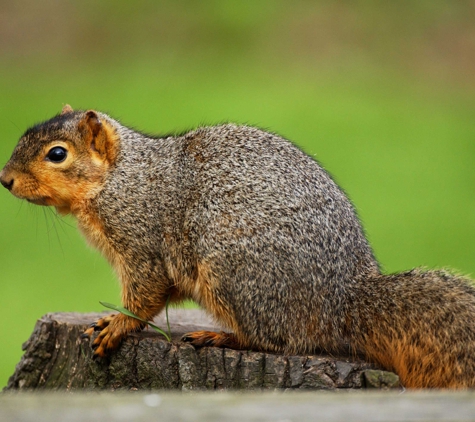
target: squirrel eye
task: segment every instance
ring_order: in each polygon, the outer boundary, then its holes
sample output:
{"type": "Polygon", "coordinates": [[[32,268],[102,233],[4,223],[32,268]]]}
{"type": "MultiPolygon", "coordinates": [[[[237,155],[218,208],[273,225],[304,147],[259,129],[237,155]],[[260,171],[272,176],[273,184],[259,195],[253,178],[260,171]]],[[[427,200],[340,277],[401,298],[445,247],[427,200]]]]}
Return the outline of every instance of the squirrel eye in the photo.
{"type": "Polygon", "coordinates": [[[49,161],[56,163],[60,163],[66,159],[67,153],[66,149],[62,147],[52,147],[54,148],[50,149],[46,157],[49,161]]]}

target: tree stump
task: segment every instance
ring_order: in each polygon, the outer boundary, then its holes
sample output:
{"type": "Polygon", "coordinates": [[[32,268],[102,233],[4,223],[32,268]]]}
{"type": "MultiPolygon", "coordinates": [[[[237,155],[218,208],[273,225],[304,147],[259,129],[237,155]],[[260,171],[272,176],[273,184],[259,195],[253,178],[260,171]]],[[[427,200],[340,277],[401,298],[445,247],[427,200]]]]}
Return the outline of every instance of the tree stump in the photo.
{"type": "MultiPolygon", "coordinates": [[[[381,388],[398,387],[399,381],[395,374],[377,370],[375,366],[356,358],[346,358],[323,355],[301,356],[288,356],[252,351],[224,349],[209,347],[199,349],[180,341],[181,336],[187,332],[198,330],[220,330],[202,310],[170,309],[169,316],[172,334],[172,342],[166,341],[162,335],[148,329],[131,335],[122,343],[119,349],[107,359],[93,360],[89,340],[79,338],[89,324],[105,314],[54,313],[46,315],[39,319],[31,336],[23,345],[24,354],[7,386],[7,390],[43,389],[62,390],[143,390],[158,389],[181,390],[260,389],[341,389],[370,387],[381,388]]],[[[154,321],[160,327],[166,327],[165,317],[161,316],[154,321]]]]}

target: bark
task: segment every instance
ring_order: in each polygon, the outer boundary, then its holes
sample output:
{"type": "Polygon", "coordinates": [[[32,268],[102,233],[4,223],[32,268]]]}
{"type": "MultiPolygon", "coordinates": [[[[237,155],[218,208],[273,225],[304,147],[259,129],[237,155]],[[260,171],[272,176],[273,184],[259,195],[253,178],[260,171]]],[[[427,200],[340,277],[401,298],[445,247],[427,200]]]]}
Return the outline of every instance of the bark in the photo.
{"type": "MultiPolygon", "coordinates": [[[[122,343],[120,348],[107,359],[93,360],[89,341],[79,337],[89,324],[105,314],[53,313],[39,319],[31,336],[23,346],[24,354],[7,386],[6,390],[83,390],[138,390],[165,389],[169,390],[274,389],[323,389],[327,390],[370,387],[375,388],[397,387],[399,383],[396,375],[382,371],[374,371],[375,367],[361,360],[323,355],[301,356],[287,356],[251,351],[224,349],[209,347],[198,349],[180,341],[182,334],[197,330],[219,330],[202,310],[177,310],[171,309],[170,316],[172,343],[150,329],[131,335],[122,343]]],[[[154,321],[159,327],[167,327],[163,316],[154,321]]]]}

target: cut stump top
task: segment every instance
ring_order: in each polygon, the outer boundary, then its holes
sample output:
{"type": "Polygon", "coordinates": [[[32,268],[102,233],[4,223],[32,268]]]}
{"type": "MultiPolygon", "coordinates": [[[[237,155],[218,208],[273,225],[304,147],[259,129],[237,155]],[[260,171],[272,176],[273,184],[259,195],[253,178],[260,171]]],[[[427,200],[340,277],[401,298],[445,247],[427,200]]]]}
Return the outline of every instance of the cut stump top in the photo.
{"type": "MultiPolygon", "coordinates": [[[[31,336],[23,345],[24,355],[7,385],[6,390],[28,389],[79,390],[138,390],[165,389],[169,390],[272,389],[323,389],[327,390],[370,387],[377,388],[391,388],[399,385],[397,375],[379,370],[375,366],[356,358],[321,355],[289,356],[253,351],[224,349],[209,347],[198,349],[180,340],[184,333],[202,330],[217,331],[221,330],[204,311],[196,309],[169,309],[169,316],[172,338],[171,343],[153,330],[147,329],[139,333],[131,334],[109,358],[93,361],[89,341],[79,337],[88,326],[106,313],[55,313],[47,314],[38,320],[31,336]]],[[[164,314],[155,319],[154,323],[165,330],[166,323],[164,314]]]]}

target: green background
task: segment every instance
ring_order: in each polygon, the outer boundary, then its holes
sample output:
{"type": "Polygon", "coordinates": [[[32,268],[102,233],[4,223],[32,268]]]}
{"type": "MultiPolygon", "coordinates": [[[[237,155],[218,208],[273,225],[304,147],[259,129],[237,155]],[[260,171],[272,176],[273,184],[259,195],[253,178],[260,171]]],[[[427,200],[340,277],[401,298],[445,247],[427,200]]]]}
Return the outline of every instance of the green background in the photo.
{"type": "MultiPolygon", "coordinates": [[[[323,164],[354,201],[383,270],[393,272],[418,266],[454,268],[467,275],[475,273],[475,124],[475,9],[471,1],[270,1],[100,1],[34,0],[28,1],[0,1],[0,166],[7,161],[16,142],[28,126],[57,114],[66,102],[76,108],[99,109],[142,131],[159,133],[226,121],[254,124],[277,132],[297,143],[323,164]]],[[[6,383],[21,355],[21,344],[29,337],[37,318],[51,311],[100,311],[99,300],[119,303],[119,286],[101,255],[89,249],[76,231],[73,218],[58,218],[52,210],[24,203],[0,189],[0,387],[6,383]]]]}

